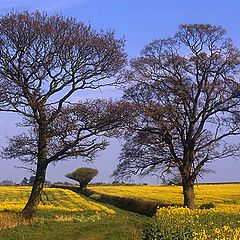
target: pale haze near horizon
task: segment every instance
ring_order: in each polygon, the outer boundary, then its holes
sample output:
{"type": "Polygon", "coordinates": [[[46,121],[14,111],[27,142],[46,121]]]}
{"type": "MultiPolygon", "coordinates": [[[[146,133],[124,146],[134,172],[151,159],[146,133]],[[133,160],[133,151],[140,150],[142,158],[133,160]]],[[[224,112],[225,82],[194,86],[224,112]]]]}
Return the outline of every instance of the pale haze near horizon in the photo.
{"type": "MultiPolygon", "coordinates": [[[[158,38],[165,38],[174,34],[180,24],[191,23],[205,23],[222,26],[227,30],[229,38],[232,38],[236,46],[240,48],[240,22],[239,13],[240,3],[236,0],[230,0],[226,1],[220,0],[204,1],[176,0],[163,1],[153,0],[124,0],[67,0],[39,1],[21,0],[6,0],[0,2],[0,13],[3,14],[13,11],[33,11],[35,10],[44,11],[51,15],[58,13],[68,16],[76,17],[80,21],[91,24],[94,29],[111,29],[115,30],[117,38],[126,38],[126,51],[130,59],[133,57],[137,57],[145,45],[158,38]]],[[[110,177],[118,162],[118,157],[121,147],[122,140],[112,139],[109,147],[104,151],[99,153],[94,163],[90,164],[86,163],[79,159],[64,161],[48,167],[46,179],[52,181],[71,181],[63,176],[77,168],[85,166],[90,167],[94,167],[99,170],[99,174],[94,180],[94,182],[111,182],[114,180],[110,177]]],[[[216,172],[204,176],[199,182],[219,182],[240,181],[240,160],[227,159],[213,162],[208,166],[216,172]]],[[[15,168],[22,165],[18,160],[8,160],[0,159],[0,181],[7,179],[19,182],[26,176],[28,177],[32,174],[23,169],[15,168]]],[[[5,147],[8,137],[21,132],[21,129],[14,125],[22,119],[15,114],[5,113],[0,113],[0,145],[5,147]]],[[[112,98],[121,97],[122,92],[109,88],[92,92],[88,92],[80,99],[96,97],[112,98]]],[[[155,184],[159,183],[156,176],[142,178],[134,178],[134,182],[146,182],[149,184],[155,184]]]]}

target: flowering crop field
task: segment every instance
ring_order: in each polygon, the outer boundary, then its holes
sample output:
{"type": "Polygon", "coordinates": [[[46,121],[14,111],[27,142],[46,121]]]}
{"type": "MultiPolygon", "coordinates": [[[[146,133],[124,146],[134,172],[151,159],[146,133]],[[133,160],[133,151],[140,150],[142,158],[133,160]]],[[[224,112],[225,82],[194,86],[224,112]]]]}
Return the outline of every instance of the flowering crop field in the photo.
{"type": "MultiPolygon", "coordinates": [[[[42,200],[39,206],[39,209],[44,210],[56,210],[61,211],[72,212],[76,211],[81,212],[85,211],[102,212],[113,214],[114,211],[100,204],[89,201],[77,194],[69,190],[57,188],[46,188],[42,196],[42,200]]],[[[0,211],[4,211],[8,210],[19,211],[23,208],[27,201],[30,194],[31,188],[29,187],[0,187],[0,211]]]]}
{"type": "Polygon", "coordinates": [[[164,239],[169,240],[182,239],[205,240],[240,240],[240,206],[232,207],[226,205],[225,207],[208,209],[204,209],[190,210],[186,208],[164,208],[158,209],[155,222],[146,230],[147,239],[151,240],[164,239]]]}
{"type": "MultiPolygon", "coordinates": [[[[110,195],[134,198],[138,198],[153,201],[158,201],[163,203],[167,203],[180,205],[183,203],[182,186],[91,186],[89,188],[97,192],[110,195]]],[[[211,185],[201,185],[195,186],[196,205],[200,206],[202,204],[212,202],[216,205],[234,204],[240,204],[240,184],[213,184],[211,185]]]]}
{"type": "Polygon", "coordinates": [[[137,215],[114,208],[113,209],[104,205],[91,200],[66,189],[56,188],[45,188],[36,218],[30,222],[23,219],[16,213],[21,211],[28,199],[31,189],[30,187],[0,187],[0,240],[21,239],[29,240],[36,239],[43,240],[66,239],[70,240],[77,239],[92,240],[94,239],[103,240],[107,239],[116,240],[120,239],[125,240],[142,240],[141,232],[146,223],[150,220],[146,217],[137,215]]]}
{"type": "MultiPolygon", "coordinates": [[[[79,195],[69,190],[56,188],[46,188],[42,197],[42,201],[39,206],[39,216],[45,218],[49,219],[49,218],[61,221],[70,221],[74,220],[85,221],[93,221],[101,219],[103,216],[110,215],[115,213],[115,211],[100,204],[87,200],[79,195]]],[[[0,187],[0,230],[6,228],[18,225],[18,222],[16,217],[6,214],[9,212],[20,212],[23,208],[27,201],[30,194],[31,188],[29,187],[0,187]]]]}

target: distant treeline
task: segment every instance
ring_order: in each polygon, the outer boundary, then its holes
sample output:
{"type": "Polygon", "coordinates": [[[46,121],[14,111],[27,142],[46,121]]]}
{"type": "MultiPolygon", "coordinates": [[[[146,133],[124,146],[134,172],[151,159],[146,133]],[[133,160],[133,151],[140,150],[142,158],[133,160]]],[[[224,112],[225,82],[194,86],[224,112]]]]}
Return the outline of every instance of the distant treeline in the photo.
{"type": "MultiPolygon", "coordinates": [[[[17,183],[11,180],[4,180],[0,182],[0,186],[32,186],[34,179],[31,175],[29,179],[25,177],[23,179],[20,183],[17,183]]],[[[97,182],[89,184],[91,187],[91,185],[94,186],[141,186],[148,185],[148,183],[130,183],[114,181],[111,183],[97,182]]],[[[70,186],[78,186],[78,184],[74,184],[69,182],[56,181],[58,182],[45,181],[45,186],[63,185],[70,186]]],[[[228,184],[240,184],[240,182],[211,182],[209,183],[197,183],[197,185],[209,185],[228,184]]],[[[156,184],[156,185],[178,185],[180,184],[172,184],[167,183],[163,184],[156,184]]],[[[155,185],[154,183],[150,185],[155,185]]]]}
{"type": "Polygon", "coordinates": [[[240,184],[240,182],[211,182],[213,183],[209,182],[211,183],[197,183],[197,185],[219,185],[222,184],[220,185],[225,184],[240,184]]]}

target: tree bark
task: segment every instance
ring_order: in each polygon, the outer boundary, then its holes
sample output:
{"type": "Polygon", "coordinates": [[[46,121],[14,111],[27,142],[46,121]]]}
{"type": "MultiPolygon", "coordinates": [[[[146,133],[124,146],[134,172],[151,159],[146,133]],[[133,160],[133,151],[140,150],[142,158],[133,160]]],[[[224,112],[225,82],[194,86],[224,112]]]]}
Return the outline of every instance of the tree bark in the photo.
{"type": "Polygon", "coordinates": [[[38,167],[37,165],[37,170],[34,183],[32,189],[30,196],[27,203],[21,213],[21,216],[26,219],[30,220],[33,219],[36,214],[37,209],[41,198],[41,192],[42,192],[45,180],[46,170],[47,167],[45,166],[39,165],[38,167]]]}
{"type": "Polygon", "coordinates": [[[184,207],[189,207],[187,208],[194,209],[195,207],[195,199],[194,186],[194,182],[190,180],[183,180],[183,189],[184,203],[184,207]]]}
{"type": "Polygon", "coordinates": [[[37,168],[36,172],[35,179],[30,196],[27,203],[21,213],[22,217],[29,220],[33,219],[36,214],[37,209],[40,201],[41,199],[41,195],[44,185],[46,173],[46,170],[48,165],[47,160],[48,152],[47,148],[48,140],[46,128],[46,125],[43,124],[43,125],[39,127],[39,134],[38,141],[39,139],[38,150],[38,155],[37,168]]]}
{"type": "Polygon", "coordinates": [[[182,180],[183,189],[184,203],[184,207],[186,207],[190,209],[195,209],[195,201],[194,184],[196,177],[195,178],[191,172],[191,169],[193,165],[194,161],[194,142],[189,140],[187,145],[188,145],[187,149],[186,147],[184,153],[185,156],[183,160],[185,164],[184,163],[181,169],[180,169],[182,180]]]}

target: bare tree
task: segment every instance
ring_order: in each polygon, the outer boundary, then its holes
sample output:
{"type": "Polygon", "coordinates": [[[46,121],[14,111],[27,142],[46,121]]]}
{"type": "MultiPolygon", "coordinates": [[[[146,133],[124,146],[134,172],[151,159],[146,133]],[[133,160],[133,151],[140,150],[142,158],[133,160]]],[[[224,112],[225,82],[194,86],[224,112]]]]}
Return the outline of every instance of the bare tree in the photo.
{"type": "Polygon", "coordinates": [[[83,101],[77,104],[71,104],[72,97],[79,98],[84,96],[84,89],[97,89],[101,87],[113,85],[126,62],[126,55],[123,49],[125,41],[116,39],[113,31],[94,31],[90,25],[85,25],[73,18],[65,18],[59,15],[51,16],[38,12],[22,12],[6,14],[0,18],[0,110],[21,114],[24,118],[22,125],[29,128],[29,132],[16,136],[11,139],[8,147],[4,150],[4,154],[10,158],[19,158],[25,162],[35,163],[37,167],[35,179],[29,200],[22,212],[23,217],[32,218],[36,212],[45,179],[46,170],[49,163],[72,157],[84,157],[89,160],[93,159],[97,151],[106,148],[107,142],[103,138],[104,134],[120,124],[124,117],[126,107],[123,102],[117,103],[100,100],[92,101],[83,101]]]}
{"type": "Polygon", "coordinates": [[[240,135],[240,129],[237,123],[240,107],[239,80],[240,53],[238,49],[234,47],[232,41],[225,36],[225,30],[221,27],[202,24],[195,24],[191,25],[181,25],[175,36],[171,38],[156,40],[145,47],[140,57],[131,60],[131,69],[126,75],[125,79],[128,83],[125,96],[135,107],[136,120],[134,124],[126,131],[126,142],[120,157],[120,162],[114,175],[120,177],[135,174],[148,174],[157,171],[159,175],[179,172],[182,180],[184,200],[184,206],[194,209],[194,184],[198,175],[200,175],[205,164],[222,158],[239,156],[239,145],[234,136],[240,135]]]}

